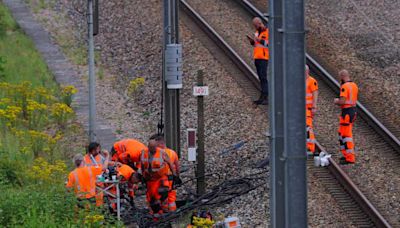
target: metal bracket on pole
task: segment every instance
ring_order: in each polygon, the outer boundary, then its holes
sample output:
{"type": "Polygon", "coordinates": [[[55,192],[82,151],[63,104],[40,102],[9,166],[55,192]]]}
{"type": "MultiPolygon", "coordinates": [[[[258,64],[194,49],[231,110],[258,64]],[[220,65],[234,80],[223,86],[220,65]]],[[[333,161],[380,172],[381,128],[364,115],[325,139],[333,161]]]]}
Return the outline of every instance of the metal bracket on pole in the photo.
{"type": "MultiPolygon", "coordinates": [[[[167,76],[169,70],[167,67],[167,45],[169,50],[176,50],[176,59],[181,59],[181,48],[179,45],[179,20],[178,9],[179,0],[164,0],[164,34],[163,57],[163,74],[164,92],[165,120],[165,134],[167,147],[168,147],[176,151],[180,158],[180,98],[179,100],[180,92],[179,87],[168,84],[173,78],[171,75],[167,76]]],[[[181,75],[181,66],[174,66],[177,68],[173,71],[181,75]]]]}

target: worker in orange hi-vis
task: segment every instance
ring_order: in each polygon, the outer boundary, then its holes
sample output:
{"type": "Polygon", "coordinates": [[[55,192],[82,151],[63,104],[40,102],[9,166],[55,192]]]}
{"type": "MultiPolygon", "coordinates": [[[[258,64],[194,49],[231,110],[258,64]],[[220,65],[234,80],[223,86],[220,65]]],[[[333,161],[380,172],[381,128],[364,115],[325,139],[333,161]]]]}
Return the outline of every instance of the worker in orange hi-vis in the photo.
{"type": "Polygon", "coordinates": [[[79,203],[78,205],[82,206],[88,203],[96,203],[96,176],[102,174],[102,169],[99,165],[98,167],[94,166],[85,166],[84,158],[82,154],[77,154],[73,157],[73,161],[76,167],[68,176],[68,181],[66,185],[67,188],[73,188],[76,196],[77,196],[79,203]]]}
{"type": "Polygon", "coordinates": [[[343,156],[340,160],[340,164],[351,164],[355,163],[355,146],[352,131],[353,125],[357,116],[356,105],[358,98],[358,87],[355,83],[351,81],[349,72],[346,70],[340,70],[339,75],[341,82],[340,93],[340,97],[334,99],[334,103],[340,106],[341,112],[339,123],[339,129],[338,133],[339,135],[340,149],[343,155],[343,156]]]}
{"type": "MultiPolygon", "coordinates": [[[[154,135],[149,139],[152,139],[156,140],[157,144],[158,147],[164,149],[165,151],[168,155],[170,159],[173,166],[169,168],[173,170],[176,175],[170,175],[168,178],[169,180],[169,184],[170,190],[168,193],[168,205],[169,211],[174,211],[177,209],[176,204],[176,193],[177,195],[176,189],[176,185],[178,185],[182,183],[182,182],[179,176],[180,170],[179,158],[176,152],[173,150],[166,147],[164,137],[161,135],[156,134],[158,135],[154,135]]],[[[172,174],[172,170],[171,173],[172,174]]]]}
{"type": "Polygon", "coordinates": [[[112,156],[113,154],[112,160],[121,162],[121,163],[130,165],[133,169],[137,170],[139,165],[140,165],[140,156],[143,150],[146,150],[147,148],[145,145],[137,140],[133,139],[125,139],[115,143],[112,149],[112,156]]]}
{"type": "Polygon", "coordinates": [[[315,151],[315,147],[316,141],[314,132],[313,127],[313,119],[317,110],[318,92],[318,84],[316,80],[312,77],[310,76],[309,67],[308,65],[305,66],[306,82],[306,120],[307,142],[307,152],[315,156],[318,155],[315,151]]]}
{"type": "MultiPolygon", "coordinates": [[[[137,174],[130,166],[123,164],[118,163],[120,164],[116,165],[116,169],[118,176],[121,191],[125,191],[129,195],[130,203],[134,204],[133,203],[135,188],[135,184],[139,183],[139,179],[137,174]]],[[[108,196],[109,201],[111,205],[110,205],[113,210],[116,211],[117,207],[117,202],[115,198],[110,196],[108,196]]],[[[114,186],[108,190],[110,193],[116,195],[116,187],[114,186]]]]}
{"type": "Polygon", "coordinates": [[[99,143],[95,142],[91,142],[88,146],[87,150],[87,154],[84,157],[85,165],[88,166],[101,166],[105,169],[108,166],[104,163],[108,162],[108,159],[107,159],[109,155],[107,151],[101,151],[101,147],[99,143]]]}
{"type": "MultiPolygon", "coordinates": [[[[89,144],[87,149],[87,153],[84,157],[85,166],[96,167],[96,168],[100,167],[104,172],[107,168],[109,163],[109,153],[105,150],[101,151],[101,146],[98,142],[93,142],[89,144]]],[[[96,206],[100,206],[104,204],[103,200],[104,194],[97,189],[96,190],[96,206]]],[[[102,187],[105,185],[101,183],[97,183],[97,186],[102,187]]]]}
{"type": "Polygon", "coordinates": [[[129,195],[132,199],[134,196],[134,184],[139,183],[139,179],[137,174],[130,166],[123,164],[121,164],[121,165],[117,167],[117,170],[119,178],[122,184],[127,183],[128,183],[128,189],[129,195]]]}
{"type": "Polygon", "coordinates": [[[259,78],[262,92],[258,100],[253,102],[257,105],[268,105],[268,82],[267,78],[269,55],[269,48],[268,50],[269,42],[269,32],[268,28],[264,24],[260,17],[255,17],[252,21],[253,25],[256,30],[255,34],[253,36],[247,35],[248,40],[253,47],[253,55],[254,63],[256,67],[257,74],[259,78]]]}
{"type": "Polygon", "coordinates": [[[141,172],[147,188],[146,195],[146,199],[149,205],[150,211],[156,220],[159,215],[169,211],[168,202],[168,193],[170,190],[170,184],[168,178],[169,175],[176,175],[174,169],[170,169],[173,165],[168,155],[164,149],[157,147],[157,143],[154,139],[149,140],[148,149],[142,152],[141,159],[141,168],[139,172],[141,172]]]}

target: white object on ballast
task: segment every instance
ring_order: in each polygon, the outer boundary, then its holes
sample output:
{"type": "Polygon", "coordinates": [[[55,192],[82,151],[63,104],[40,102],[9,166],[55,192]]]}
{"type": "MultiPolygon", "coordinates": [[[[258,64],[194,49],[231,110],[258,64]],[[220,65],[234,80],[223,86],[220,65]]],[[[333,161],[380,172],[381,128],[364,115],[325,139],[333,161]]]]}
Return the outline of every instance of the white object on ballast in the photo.
{"type": "Polygon", "coordinates": [[[320,157],[318,156],[314,156],[314,166],[319,167],[321,164],[320,157]]]}
{"type": "Polygon", "coordinates": [[[323,166],[321,167],[328,166],[329,164],[329,158],[331,158],[331,155],[323,151],[323,152],[320,153],[319,156],[315,156],[314,159],[314,165],[318,167],[319,166],[323,166]]]}
{"type": "Polygon", "coordinates": [[[322,167],[327,166],[331,163],[329,163],[329,158],[331,158],[331,155],[329,154],[325,154],[324,156],[320,158],[321,162],[321,165],[322,167]]]}
{"type": "Polygon", "coordinates": [[[238,218],[236,217],[229,217],[224,220],[224,222],[225,228],[240,228],[241,226],[240,227],[240,222],[238,218]]]}

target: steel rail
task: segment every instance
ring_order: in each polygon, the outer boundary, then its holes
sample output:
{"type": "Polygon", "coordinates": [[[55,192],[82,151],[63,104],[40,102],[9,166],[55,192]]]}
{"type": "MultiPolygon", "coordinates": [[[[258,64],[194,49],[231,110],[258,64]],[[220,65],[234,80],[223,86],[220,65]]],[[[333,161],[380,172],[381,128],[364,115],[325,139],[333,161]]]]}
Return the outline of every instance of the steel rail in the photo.
{"type": "MultiPolygon", "coordinates": [[[[366,121],[368,125],[372,127],[377,133],[383,137],[385,141],[389,143],[399,154],[400,152],[400,141],[389,129],[385,127],[383,123],[374,116],[361,102],[357,101],[357,106],[358,114],[366,121]]],[[[327,85],[334,91],[338,93],[340,88],[339,82],[312,57],[306,53],[306,59],[311,71],[318,73],[327,85]]],[[[259,17],[266,23],[268,23],[268,19],[266,15],[261,12],[251,3],[247,0],[234,0],[244,7],[251,15],[255,17],[259,17]]]]}
{"type": "MultiPolygon", "coordinates": [[[[260,90],[259,82],[256,74],[217,32],[184,0],[180,0],[180,7],[208,36],[212,40],[216,43],[216,44],[252,83],[256,89],[260,90]]],[[[377,227],[391,227],[388,223],[378,211],[351,180],[349,176],[345,173],[333,159],[330,159],[330,166],[327,167],[332,174],[357,203],[363,211],[367,214],[377,227]]],[[[323,73],[327,73],[317,62],[308,55],[307,56],[307,60],[312,67],[317,69],[330,79],[327,81],[328,85],[330,81],[337,89],[338,83],[331,75],[323,73]]],[[[246,0],[235,0],[244,4],[245,8],[255,16],[258,16],[267,21],[266,17],[251,4],[246,0]]],[[[320,151],[324,151],[323,147],[317,143],[317,149],[320,151]]]]}
{"type": "MultiPolygon", "coordinates": [[[[367,198],[354,183],[351,179],[340,167],[333,159],[329,158],[330,166],[329,164],[328,169],[331,173],[358,204],[361,208],[369,217],[376,226],[380,228],[383,227],[390,228],[391,226],[367,198]]],[[[317,141],[316,146],[318,152],[326,151],[317,141]]]]}
{"type": "Polygon", "coordinates": [[[215,43],[229,58],[239,69],[252,83],[256,89],[261,90],[258,78],[256,74],[248,65],[220,35],[192,8],[185,0],[180,0],[180,7],[189,17],[193,19],[193,20],[215,43]]]}

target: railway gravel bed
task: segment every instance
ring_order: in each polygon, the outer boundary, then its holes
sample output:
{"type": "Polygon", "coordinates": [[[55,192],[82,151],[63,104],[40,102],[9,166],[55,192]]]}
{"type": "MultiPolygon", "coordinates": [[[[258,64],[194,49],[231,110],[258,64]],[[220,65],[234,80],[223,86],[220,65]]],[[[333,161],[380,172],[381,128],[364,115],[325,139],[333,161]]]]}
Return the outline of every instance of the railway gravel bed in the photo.
{"type": "MultiPolygon", "coordinates": [[[[101,61],[106,65],[108,70],[103,79],[97,79],[97,88],[98,114],[106,120],[115,131],[118,138],[131,137],[146,140],[151,133],[155,132],[160,108],[161,45],[162,35],[162,6],[158,0],[139,0],[132,4],[114,0],[103,2],[100,14],[101,32],[96,38],[96,47],[101,53],[101,61]],[[128,81],[138,77],[145,77],[145,84],[133,98],[127,97],[126,92],[128,81]]],[[[181,32],[185,55],[184,64],[185,83],[181,94],[182,136],[186,134],[184,129],[196,127],[196,100],[192,95],[192,86],[196,84],[196,72],[201,69],[205,72],[205,82],[210,88],[210,95],[205,99],[206,141],[207,172],[219,172],[223,179],[239,177],[253,172],[252,165],[266,156],[268,152],[265,142],[265,133],[268,128],[267,116],[261,109],[254,107],[251,100],[241,87],[209,52],[186,26],[182,24],[181,32]],[[246,141],[245,145],[239,150],[223,155],[222,150],[240,141],[246,141]]],[[[260,188],[234,200],[231,204],[222,206],[216,209],[216,213],[222,213],[226,216],[233,215],[240,217],[244,227],[265,226],[268,221],[267,209],[268,201],[265,189],[260,188]]],[[[85,20],[74,12],[71,2],[63,1],[58,1],[57,8],[62,12],[66,12],[74,23],[74,30],[83,33],[80,29],[85,27],[85,20]]],[[[210,185],[216,184],[217,180],[207,179],[210,185]]],[[[85,73],[83,68],[80,75],[85,81],[85,73]]],[[[187,157],[186,151],[183,149],[182,158],[187,157]]],[[[78,8],[82,8],[86,5],[82,1],[78,8]]],[[[182,149],[187,144],[183,139],[182,149]]],[[[192,170],[186,173],[194,175],[192,170]]],[[[85,37],[84,33],[80,36],[85,37]]],[[[187,165],[193,165],[183,162],[187,165]]]]}
{"type": "MultiPolygon", "coordinates": [[[[237,52],[245,60],[251,60],[251,55],[252,47],[245,41],[247,40],[241,38],[240,34],[252,34],[251,19],[247,14],[233,2],[224,0],[216,2],[211,0],[189,0],[188,3],[203,16],[206,20],[237,52]],[[228,19],[231,18],[237,23],[228,25],[224,22],[234,23],[228,19]],[[225,14],[217,13],[224,9],[225,14]],[[244,53],[250,53],[250,57],[244,53]]],[[[326,204],[325,199],[329,201],[333,201],[333,198],[326,196],[329,195],[321,184],[318,184],[318,179],[313,174],[313,169],[309,169],[309,195],[313,196],[309,200],[309,217],[310,219],[309,224],[311,227],[315,227],[332,224],[336,222],[340,223],[346,226],[352,226],[349,221],[337,219],[340,218],[344,218],[345,214],[337,208],[339,208],[337,204],[326,204]]],[[[251,61],[247,61],[251,64],[251,61]]]]}
{"type": "MultiPolygon", "coordinates": [[[[360,99],[367,108],[387,126],[396,136],[400,139],[400,120],[399,116],[400,110],[400,34],[399,16],[400,1],[348,0],[333,1],[325,0],[311,0],[306,2],[306,19],[308,30],[307,39],[308,52],[334,76],[341,69],[346,68],[350,70],[354,79],[363,91],[363,95],[360,99]]],[[[267,12],[267,0],[249,0],[263,12],[267,12]]]]}
{"type": "MultiPolygon", "coordinates": [[[[356,125],[354,134],[358,151],[358,161],[356,165],[345,168],[346,172],[353,178],[355,182],[377,207],[381,212],[392,224],[397,225],[399,221],[397,216],[400,212],[399,175],[400,170],[396,165],[399,160],[398,154],[389,146],[364,122],[360,119],[356,125]]],[[[316,119],[316,134],[326,148],[330,151],[338,151],[337,134],[337,126],[339,109],[332,104],[333,99],[336,95],[321,82],[321,96],[319,108],[319,113],[316,119]]],[[[240,54],[243,50],[239,39],[232,39],[232,36],[243,33],[242,27],[238,26],[229,26],[230,30],[221,30],[222,32],[218,29],[230,18],[235,18],[235,20],[244,21],[243,24],[251,20],[251,16],[241,18],[229,13],[221,14],[217,14],[214,12],[226,8],[230,8],[229,12],[234,12],[232,1],[220,1],[211,8],[211,2],[207,1],[191,0],[190,2],[203,16],[240,54]]]]}
{"type": "MultiPolygon", "coordinates": [[[[99,114],[113,126],[118,137],[134,137],[144,140],[154,131],[158,117],[160,98],[159,93],[161,66],[161,45],[147,45],[161,39],[161,4],[156,0],[140,1],[130,4],[114,0],[105,2],[101,10],[102,32],[96,39],[102,60],[107,64],[109,74],[102,80],[98,80],[99,114]],[[128,98],[125,94],[127,82],[137,77],[144,77],[147,81],[140,94],[133,98],[128,98]],[[150,27],[153,32],[144,32],[150,27]]],[[[182,136],[185,128],[195,126],[196,118],[193,114],[196,110],[196,101],[191,95],[191,86],[195,84],[197,69],[203,69],[206,74],[206,82],[213,93],[206,100],[206,143],[206,152],[212,165],[207,166],[207,172],[220,172],[225,178],[249,174],[252,170],[251,164],[261,159],[267,151],[263,148],[264,131],[268,128],[266,118],[261,109],[254,108],[246,94],[230,75],[210,53],[184,24],[181,29],[185,51],[185,71],[186,81],[182,94],[182,136]],[[220,155],[221,150],[241,140],[248,141],[242,149],[226,155],[220,155]]],[[[366,186],[373,189],[371,196],[384,199],[392,199],[392,202],[386,203],[380,201],[384,208],[398,213],[398,179],[392,177],[392,183],[388,180],[395,171],[395,160],[385,159],[385,154],[373,147],[364,146],[370,139],[376,139],[376,135],[364,136],[360,132],[370,131],[358,128],[364,123],[359,120],[355,128],[356,141],[359,152],[359,164],[346,170],[349,174],[360,178],[353,180],[360,186],[366,186]],[[374,173],[374,178],[370,178],[367,169],[374,173]],[[394,170],[379,169],[386,166],[392,167],[394,170]],[[376,190],[375,186],[381,186],[380,190],[376,190]],[[391,189],[394,193],[384,193],[391,189]],[[380,182],[370,183],[376,179],[380,182]]],[[[245,225],[249,227],[266,225],[268,221],[268,189],[259,189],[239,198],[229,205],[222,207],[218,211],[227,215],[238,215],[245,225]]],[[[322,186],[310,175],[310,192],[310,226],[315,227],[331,224],[347,227],[351,226],[343,212],[337,209],[322,186]]],[[[239,37],[243,30],[253,33],[249,18],[243,20],[249,23],[238,22],[243,15],[233,17],[238,25],[230,24],[224,35],[232,34],[229,42],[239,42],[243,55],[239,52],[251,65],[251,49],[244,38],[239,37]],[[234,33],[236,28],[244,28],[240,33],[234,33]],[[250,48],[249,53],[245,48],[250,48]]],[[[321,110],[316,122],[317,135],[322,135],[322,124],[331,121],[327,129],[332,136],[323,143],[329,150],[336,149],[336,118],[338,110],[332,108],[328,116],[321,110]]],[[[84,27],[85,23],[82,18],[71,16],[77,28],[84,27]]],[[[227,0],[207,4],[209,9],[221,3],[220,10],[226,9],[227,0]]],[[[219,26],[226,25],[232,20],[224,20],[219,26]]],[[[329,103],[332,96],[328,94],[325,100],[329,103]]],[[[64,7],[71,3],[61,2],[64,7]]],[[[235,11],[231,9],[225,12],[235,11]]],[[[61,7],[65,11],[69,10],[61,7]]],[[[216,11],[214,16],[218,16],[216,11]]]]}

